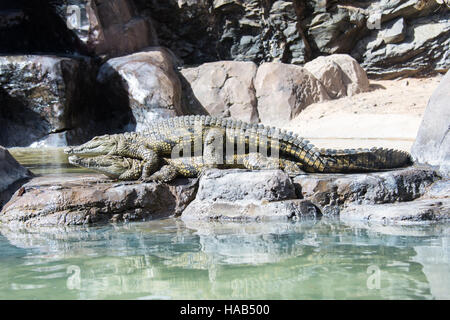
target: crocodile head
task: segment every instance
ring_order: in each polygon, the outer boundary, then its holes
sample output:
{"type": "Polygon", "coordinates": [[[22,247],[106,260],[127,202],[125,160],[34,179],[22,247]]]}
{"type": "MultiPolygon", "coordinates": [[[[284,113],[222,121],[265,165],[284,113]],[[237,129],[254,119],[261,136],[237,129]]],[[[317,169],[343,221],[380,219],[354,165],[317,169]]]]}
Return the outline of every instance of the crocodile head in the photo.
{"type": "Polygon", "coordinates": [[[124,178],[123,174],[127,172],[126,176],[126,180],[135,180],[140,178],[142,171],[142,165],[140,160],[116,156],[105,155],[93,157],[80,157],[73,155],[68,157],[69,163],[78,166],[91,169],[95,171],[100,172],[109,177],[115,179],[124,178]]]}
{"type": "Polygon", "coordinates": [[[85,143],[79,146],[69,147],[65,148],[64,151],[66,154],[73,155],[77,155],[85,157],[89,157],[101,155],[105,155],[109,154],[113,152],[117,149],[118,142],[115,136],[107,135],[97,136],[85,143]]]}

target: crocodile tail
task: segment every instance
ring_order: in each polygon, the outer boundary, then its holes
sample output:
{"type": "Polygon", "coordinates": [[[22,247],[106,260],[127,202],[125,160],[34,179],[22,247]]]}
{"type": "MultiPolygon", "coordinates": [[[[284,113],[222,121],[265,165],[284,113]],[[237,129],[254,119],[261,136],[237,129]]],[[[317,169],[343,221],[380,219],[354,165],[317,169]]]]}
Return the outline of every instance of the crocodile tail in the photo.
{"type": "Polygon", "coordinates": [[[412,164],[411,156],[406,152],[392,149],[378,148],[369,149],[357,149],[335,150],[320,150],[321,157],[326,163],[325,168],[323,172],[364,172],[381,170],[404,167],[412,164]]]}

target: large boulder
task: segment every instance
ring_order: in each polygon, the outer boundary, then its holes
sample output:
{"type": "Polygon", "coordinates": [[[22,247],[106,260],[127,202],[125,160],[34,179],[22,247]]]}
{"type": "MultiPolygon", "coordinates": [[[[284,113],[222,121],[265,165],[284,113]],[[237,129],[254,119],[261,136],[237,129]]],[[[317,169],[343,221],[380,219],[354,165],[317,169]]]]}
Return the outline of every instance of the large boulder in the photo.
{"type": "Polygon", "coordinates": [[[166,49],[159,47],[152,47],[140,52],[125,56],[110,59],[102,65],[97,76],[97,80],[101,85],[105,92],[104,99],[108,104],[117,108],[124,104],[128,104],[132,114],[127,130],[131,130],[140,131],[145,129],[148,123],[160,118],[176,116],[182,114],[181,107],[181,83],[174,69],[173,55],[166,49]]]}
{"type": "Polygon", "coordinates": [[[4,147],[0,146],[0,210],[7,201],[8,201],[15,191],[20,188],[20,186],[33,176],[30,171],[19,164],[4,147]]]}
{"type": "Polygon", "coordinates": [[[346,54],[334,54],[329,56],[321,56],[305,64],[304,67],[318,79],[324,86],[328,94],[332,98],[339,98],[345,96],[351,96],[363,92],[369,91],[369,81],[364,70],[354,58],[346,54]]]}
{"type": "Polygon", "coordinates": [[[296,199],[295,187],[288,176],[280,170],[273,170],[251,171],[236,169],[224,170],[212,169],[205,172],[200,179],[198,191],[195,200],[188,205],[182,214],[182,219],[186,221],[191,220],[212,220],[253,221],[281,219],[295,219],[303,217],[315,217],[321,215],[320,211],[309,201],[296,199]]]}
{"type": "Polygon", "coordinates": [[[105,179],[102,175],[94,174],[72,175],[44,176],[35,178],[23,186],[4,207],[0,214],[0,222],[4,224],[27,227],[36,226],[53,226],[80,225],[92,223],[141,220],[158,217],[165,217],[173,215],[179,215],[195,195],[197,184],[197,179],[182,179],[170,184],[127,182],[115,182],[105,179]]]}
{"type": "Polygon", "coordinates": [[[414,143],[411,150],[412,155],[417,162],[424,163],[439,167],[439,170],[445,175],[449,175],[450,169],[450,72],[447,73],[431,97],[429,101],[426,109],[414,143]]]}
{"type": "Polygon", "coordinates": [[[199,103],[209,114],[215,116],[230,117],[248,122],[258,122],[258,115],[256,107],[257,103],[253,82],[257,69],[256,63],[250,62],[218,61],[220,62],[207,63],[203,64],[198,67],[187,68],[181,69],[181,74],[189,84],[191,90],[185,90],[185,104],[184,108],[187,110],[197,110],[201,107],[194,105],[199,103]]]}
{"type": "Polygon", "coordinates": [[[0,56],[0,123],[0,143],[6,147],[17,146],[26,146],[39,141],[58,146],[64,145],[82,139],[85,133],[77,129],[87,127],[91,118],[92,106],[87,107],[91,101],[94,79],[91,74],[95,72],[91,59],[80,57],[67,57],[26,55],[0,56]]]}
{"type": "Polygon", "coordinates": [[[299,114],[304,108],[313,103],[329,99],[329,97],[323,84],[318,80],[305,68],[299,66],[280,63],[264,63],[259,67],[254,81],[254,85],[258,102],[258,112],[261,122],[265,124],[281,126],[299,114]]]}

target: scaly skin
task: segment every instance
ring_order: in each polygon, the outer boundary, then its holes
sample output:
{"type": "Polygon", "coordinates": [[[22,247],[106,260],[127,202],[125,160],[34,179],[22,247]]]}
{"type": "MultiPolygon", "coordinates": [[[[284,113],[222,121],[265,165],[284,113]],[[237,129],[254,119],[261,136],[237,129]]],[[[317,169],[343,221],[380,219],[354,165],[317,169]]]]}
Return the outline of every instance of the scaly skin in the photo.
{"type": "MultiPolygon", "coordinates": [[[[250,167],[253,169],[274,169],[281,168],[289,174],[294,176],[303,173],[296,163],[285,159],[278,159],[278,161],[268,158],[256,153],[257,154],[238,155],[234,155],[234,163],[215,165],[207,164],[202,156],[194,157],[188,157],[175,159],[163,158],[162,161],[163,165],[161,169],[150,176],[147,180],[154,181],[168,182],[177,177],[196,177],[200,175],[203,170],[210,168],[241,168],[250,167]],[[245,163],[245,165],[239,165],[239,163],[245,163]]],[[[143,171],[144,161],[136,159],[119,156],[105,155],[88,157],[69,156],[69,163],[74,165],[91,169],[100,172],[113,179],[122,180],[136,180],[141,178],[143,171]]]]}
{"type": "Polygon", "coordinates": [[[142,179],[147,179],[165,164],[164,160],[175,156],[192,157],[191,149],[194,149],[194,156],[202,156],[202,162],[219,168],[224,161],[221,150],[228,150],[227,145],[232,146],[231,160],[236,153],[241,162],[236,164],[231,161],[232,167],[243,166],[252,170],[251,162],[243,161],[245,155],[258,153],[264,155],[263,151],[267,149],[267,154],[278,155],[280,159],[292,161],[304,171],[322,173],[365,172],[396,168],[411,164],[411,157],[405,152],[378,148],[366,149],[334,150],[319,150],[305,140],[294,134],[272,127],[266,127],[260,124],[249,124],[244,122],[208,116],[183,116],[156,121],[145,132],[135,133],[126,133],[96,137],[80,146],[68,148],[64,151],[71,155],[89,157],[102,155],[119,156],[143,161],[142,179]]]}

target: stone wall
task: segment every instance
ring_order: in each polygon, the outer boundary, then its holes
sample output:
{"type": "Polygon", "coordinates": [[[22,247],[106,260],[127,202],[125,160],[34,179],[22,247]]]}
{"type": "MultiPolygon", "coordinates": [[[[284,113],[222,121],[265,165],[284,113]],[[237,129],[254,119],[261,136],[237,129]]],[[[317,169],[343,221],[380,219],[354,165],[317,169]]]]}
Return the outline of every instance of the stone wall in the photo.
{"type": "Polygon", "coordinates": [[[280,125],[296,116],[311,103],[363,92],[369,89],[367,76],[386,78],[444,72],[450,67],[450,9],[446,2],[407,0],[384,1],[240,0],[61,0],[45,1],[5,0],[0,5],[0,119],[3,124],[0,128],[0,143],[6,146],[51,145],[78,144],[98,134],[140,130],[154,118],[185,114],[206,114],[228,116],[251,122],[263,122],[280,125]],[[149,52],[159,52],[164,61],[156,61],[149,52]]]}

